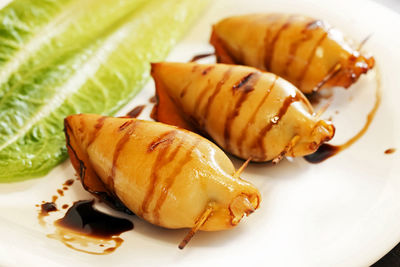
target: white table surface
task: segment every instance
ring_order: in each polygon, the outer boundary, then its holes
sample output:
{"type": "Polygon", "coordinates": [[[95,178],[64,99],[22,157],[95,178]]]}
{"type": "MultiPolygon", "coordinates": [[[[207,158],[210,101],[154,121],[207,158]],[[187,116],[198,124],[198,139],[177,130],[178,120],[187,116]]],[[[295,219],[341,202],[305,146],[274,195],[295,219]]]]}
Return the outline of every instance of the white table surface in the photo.
{"type": "Polygon", "coordinates": [[[381,4],[398,13],[400,13],[400,0],[373,0],[376,2],[381,4]]]}

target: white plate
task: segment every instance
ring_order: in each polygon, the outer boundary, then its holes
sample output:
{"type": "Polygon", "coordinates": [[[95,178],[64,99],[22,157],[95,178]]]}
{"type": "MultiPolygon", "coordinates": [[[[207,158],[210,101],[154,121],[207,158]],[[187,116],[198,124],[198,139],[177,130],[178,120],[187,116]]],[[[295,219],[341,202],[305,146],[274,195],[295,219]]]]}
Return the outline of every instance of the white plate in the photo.
{"type": "MultiPolygon", "coordinates": [[[[104,256],[94,256],[71,250],[59,242],[45,237],[52,228],[44,228],[38,225],[36,204],[51,197],[64,181],[74,176],[68,160],[45,177],[21,183],[0,185],[0,266],[58,265],[135,266],[189,266],[235,266],[240,264],[274,266],[365,266],[373,263],[393,247],[400,239],[400,151],[389,155],[384,154],[385,149],[393,147],[399,149],[400,123],[400,76],[398,70],[400,59],[400,17],[393,12],[373,2],[362,0],[321,1],[315,0],[266,0],[222,0],[212,3],[209,9],[188,35],[171,54],[169,60],[187,61],[192,55],[213,50],[207,43],[212,23],[229,15],[252,12],[270,12],[275,11],[301,13],[326,20],[339,28],[347,35],[358,41],[372,33],[372,37],[364,47],[375,56],[382,75],[383,100],[376,117],[367,133],[349,149],[320,164],[312,165],[301,158],[284,161],[277,166],[266,164],[252,164],[246,169],[244,177],[254,183],[261,191],[263,199],[260,209],[249,217],[244,219],[236,229],[223,232],[197,234],[185,250],[181,251],[176,247],[187,230],[168,230],[155,227],[137,218],[118,214],[133,219],[135,229],[122,235],[125,242],[115,253],[104,256]]],[[[375,73],[371,72],[349,90],[335,90],[335,101],[331,109],[323,116],[328,117],[331,112],[338,133],[332,143],[341,143],[361,128],[374,101],[375,73]]],[[[92,197],[82,189],[79,183],[75,183],[65,196],[57,201],[58,205],[92,197]]],[[[121,114],[138,104],[146,103],[155,90],[151,81],[145,89],[121,114]]],[[[140,118],[147,118],[150,108],[149,104],[140,118]]],[[[104,210],[118,215],[107,207],[100,206],[104,210]]],[[[236,167],[242,162],[234,160],[236,167]]]]}

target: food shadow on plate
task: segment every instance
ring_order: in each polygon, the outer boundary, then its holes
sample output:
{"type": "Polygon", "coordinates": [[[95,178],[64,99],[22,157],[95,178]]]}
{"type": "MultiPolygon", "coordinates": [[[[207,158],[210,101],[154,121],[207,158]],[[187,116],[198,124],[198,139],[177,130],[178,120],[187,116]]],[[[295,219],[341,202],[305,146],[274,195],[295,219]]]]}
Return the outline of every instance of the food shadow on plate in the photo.
{"type": "MultiPolygon", "coordinates": [[[[198,247],[221,247],[235,239],[240,237],[240,235],[246,235],[246,216],[238,226],[231,229],[220,231],[214,231],[210,232],[206,231],[201,231],[197,232],[193,238],[189,243],[183,250],[189,250],[198,247]]],[[[160,242],[171,244],[176,246],[177,251],[179,244],[187,234],[190,229],[168,229],[156,226],[149,223],[139,218],[137,220],[133,220],[135,225],[134,232],[135,232],[149,238],[154,239],[160,242]]]]}

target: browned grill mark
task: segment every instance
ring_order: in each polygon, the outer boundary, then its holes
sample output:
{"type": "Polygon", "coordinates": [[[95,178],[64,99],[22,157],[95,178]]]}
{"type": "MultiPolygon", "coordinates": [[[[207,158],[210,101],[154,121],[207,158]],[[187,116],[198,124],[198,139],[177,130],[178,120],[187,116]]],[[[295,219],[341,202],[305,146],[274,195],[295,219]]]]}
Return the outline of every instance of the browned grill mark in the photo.
{"type": "MultiPolygon", "coordinates": [[[[189,150],[188,149],[183,157],[177,162],[175,162],[175,167],[171,174],[166,178],[164,180],[164,185],[161,191],[160,190],[160,195],[156,203],[153,214],[154,214],[154,219],[157,225],[160,221],[160,212],[161,208],[167,197],[170,189],[173,185],[177,176],[182,172],[184,166],[188,163],[189,163],[192,158],[190,156],[198,144],[200,140],[201,139],[196,139],[196,140],[189,150]]],[[[181,146],[181,144],[179,144],[175,150],[175,151],[171,153],[171,158],[170,156],[167,162],[171,162],[171,161],[176,155],[178,151],[181,146]]],[[[181,141],[184,142],[184,140],[181,141]]]]}
{"type": "Polygon", "coordinates": [[[104,125],[104,121],[108,118],[105,116],[101,117],[97,120],[97,122],[94,127],[95,128],[87,146],[89,147],[94,141],[97,137],[100,130],[103,126],[104,125]]]}
{"type": "Polygon", "coordinates": [[[151,200],[153,197],[155,190],[156,183],[158,179],[158,172],[167,162],[171,162],[173,158],[176,154],[177,150],[171,156],[166,159],[166,153],[171,146],[175,139],[177,133],[176,129],[165,133],[161,136],[156,139],[153,143],[158,144],[154,149],[158,148],[158,153],[153,165],[151,171],[150,179],[148,188],[142,203],[141,210],[138,215],[143,215],[148,212],[148,208],[151,200]],[[170,141],[160,142],[165,139],[170,141]]]}
{"type": "Polygon", "coordinates": [[[301,97],[297,91],[294,96],[290,95],[284,100],[280,109],[276,115],[274,117],[278,118],[277,119],[273,121],[274,120],[270,120],[267,125],[263,128],[262,129],[259,134],[253,145],[254,148],[258,146],[258,147],[261,151],[264,156],[266,155],[264,136],[271,130],[273,126],[278,125],[282,118],[286,113],[288,109],[293,102],[300,101],[301,97]]]}
{"type": "Polygon", "coordinates": [[[241,92],[239,99],[236,102],[233,109],[229,112],[226,118],[224,128],[224,134],[225,150],[231,151],[230,141],[231,135],[232,125],[236,117],[240,114],[240,110],[243,103],[247,100],[249,93],[253,91],[255,87],[261,76],[261,72],[252,72],[245,76],[232,87],[235,92],[241,92]]]}
{"type": "Polygon", "coordinates": [[[164,143],[166,143],[170,144],[173,142],[175,135],[176,134],[171,134],[176,131],[170,131],[166,132],[161,135],[149,145],[147,152],[149,153],[153,151],[160,145],[164,143]]]}
{"type": "Polygon", "coordinates": [[[247,137],[248,130],[248,126],[253,124],[255,122],[256,116],[258,113],[260,109],[267,99],[275,85],[277,80],[278,80],[279,76],[275,75],[275,78],[271,85],[268,89],[261,101],[259,103],[255,110],[253,112],[247,124],[245,124],[244,128],[241,133],[240,137],[238,139],[237,146],[239,150],[239,154],[242,154],[243,146],[243,142],[247,137]]]}
{"type": "Polygon", "coordinates": [[[301,38],[295,41],[290,44],[289,53],[287,57],[287,61],[285,63],[285,68],[283,69],[282,76],[285,76],[284,77],[288,75],[288,70],[292,64],[295,58],[296,58],[297,52],[301,44],[311,40],[313,35],[312,32],[313,31],[319,26],[320,22],[319,20],[313,20],[311,21],[306,24],[301,32],[301,38]]]}
{"type": "Polygon", "coordinates": [[[324,23],[320,20],[314,20],[310,21],[310,22],[306,24],[305,29],[306,30],[314,30],[320,27],[322,27],[320,26],[324,23]]]}
{"type": "Polygon", "coordinates": [[[200,107],[207,92],[209,92],[209,91],[211,87],[211,82],[209,78],[207,81],[207,84],[198,95],[198,96],[196,100],[196,104],[194,108],[194,115],[196,115],[199,107],[200,107]]]}
{"type": "Polygon", "coordinates": [[[187,91],[190,86],[192,82],[193,81],[189,81],[187,85],[183,88],[180,94],[180,98],[182,98],[186,95],[187,91]]]}
{"type": "Polygon", "coordinates": [[[239,90],[246,91],[246,88],[250,88],[251,91],[253,88],[250,84],[250,86],[247,84],[252,77],[258,73],[256,72],[251,72],[245,76],[238,82],[232,86],[232,88],[234,91],[239,90]],[[244,86],[245,84],[246,86],[246,87],[244,86]],[[242,89],[245,88],[244,90],[242,89]]]}
{"type": "Polygon", "coordinates": [[[131,124],[133,123],[133,120],[129,120],[125,121],[119,128],[119,131],[123,131],[125,129],[131,124]]]}
{"type": "Polygon", "coordinates": [[[219,93],[222,87],[226,82],[229,78],[232,72],[232,68],[230,66],[225,72],[223,75],[222,79],[219,81],[215,87],[213,92],[208,99],[206,105],[204,109],[204,121],[208,121],[207,120],[210,110],[211,106],[213,103],[216,97],[219,93]]]}
{"type": "MultiPolygon", "coordinates": [[[[109,180],[108,181],[107,185],[109,190],[113,193],[114,193],[114,183],[115,175],[117,167],[117,162],[120,154],[124,147],[135,130],[135,129],[139,123],[139,121],[130,120],[129,122],[124,129],[126,129],[126,131],[122,137],[118,142],[116,145],[113,156],[111,171],[111,173],[107,180],[109,180]]],[[[122,131],[121,129],[120,127],[120,131],[122,131]]]]}
{"type": "Polygon", "coordinates": [[[341,63],[339,62],[338,62],[332,66],[325,77],[317,84],[313,90],[313,91],[317,91],[321,88],[327,83],[331,81],[334,81],[335,77],[342,71],[342,68],[341,67],[337,68],[337,66],[341,63]]]}
{"type": "Polygon", "coordinates": [[[268,31],[266,37],[267,42],[266,43],[265,49],[266,49],[264,61],[264,65],[266,70],[270,70],[272,60],[276,44],[279,39],[281,35],[285,30],[289,28],[289,27],[292,22],[292,19],[296,16],[294,15],[290,15],[286,21],[279,29],[274,36],[274,37],[271,42],[268,42],[268,36],[270,32],[270,28],[268,26],[268,31]]]}
{"type": "Polygon", "coordinates": [[[197,71],[196,70],[200,67],[199,66],[198,64],[194,64],[192,68],[192,71],[193,73],[197,71]]]}
{"type": "MultiPolygon", "coordinates": [[[[198,95],[197,99],[196,100],[196,104],[194,108],[193,112],[190,116],[194,118],[196,118],[196,123],[200,128],[201,129],[203,127],[205,119],[200,116],[199,110],[203,103],[207,93],[210,92],[211,88],[212,88],[212,84],[210,79],[208,79],[207,82],[207,84],[198,95]]],[[[208,103],[205,104],[208,105],[208,103]]]]}
{"type": "Polygon", "coordinates": [[[317,50],[323,42],[327,37],[329,33],[330,29],[327,29],[325,33],[322,36],[316,43],[306,62],[307,62],[305,66],[297,78],[297,83],[295,84],[299,87],[297,88],[301,88],[303,82],[306,74],[315,56],[317,50]]]}
{"type": "Polygon", "coordinates": [[[215,68],[215,65],[212,65],[207,67],[202,71],[202,75],[207,75],[211,70],[215,68]]]}
{"type": "Polygon", "coordinates": [[[80,133],[84,133],[86,131],[85,120],[83,118],[82,114],[79,114],[79,119],[80,123],[78,129],[78,130],[80,133]]]}

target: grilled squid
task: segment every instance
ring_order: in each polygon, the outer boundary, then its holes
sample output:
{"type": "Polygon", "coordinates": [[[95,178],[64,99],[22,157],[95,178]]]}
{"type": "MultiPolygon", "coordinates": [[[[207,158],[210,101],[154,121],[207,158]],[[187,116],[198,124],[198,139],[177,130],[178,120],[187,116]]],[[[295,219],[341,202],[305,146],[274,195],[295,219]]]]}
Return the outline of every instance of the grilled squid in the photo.
{"type": "Polygon", "coordinates": [[[172,126],[160,123],[135,119],[106,117],[98,115],[81,114],[68,116],[65,120],[65,130],[68,151],[72,164],[78,173],[86,190],[96,194],[106,194],[122,203],[138,216],[156,225],[168,228],[193,228],[179,247],[183,248],[197,230],[214,231],[227,229],[237,225],[243,216],[249,214],[258,208],[261,199],[258,190],[251,184],[239,178],[243,168],[236,171],[228,157],[215,145],[197,134],[172,126]]]}
{"type": "Polygon", "coordinates": [[[262,72],[254,68],[243,66],[221,64],[207,65],[192,63],[152,63],[152,75],[155,80],[158,103],[153,112],[153,118],[159,121],[202,133],[206,136],[210,137],[221,147],[228,152],[241,158],[259,162],[270,161],[278,162],[284,156],[296,157],[313,153],[322,143],[331,139],[334,134],[334,126],[314,115],[313,109],[303,94],[294,86],[285,80],[272,73],[262,72]]]}
{"type": "Polygon", "coordinates": [[[307,95],[324,87],[339,86],[347,88],[355,82],[361,74],[365,73],[374,66],[374,58],[362,55],[360,51],[352,47],[351,42],[345,39],[341,32],[322,21],[300,15],[272,14],[251,14],[226,18],[214,25],[210,41],[215,48],[217,61],[221,63],[238,64],[251,66],[274,73],[289,81],[307,95]]]}

